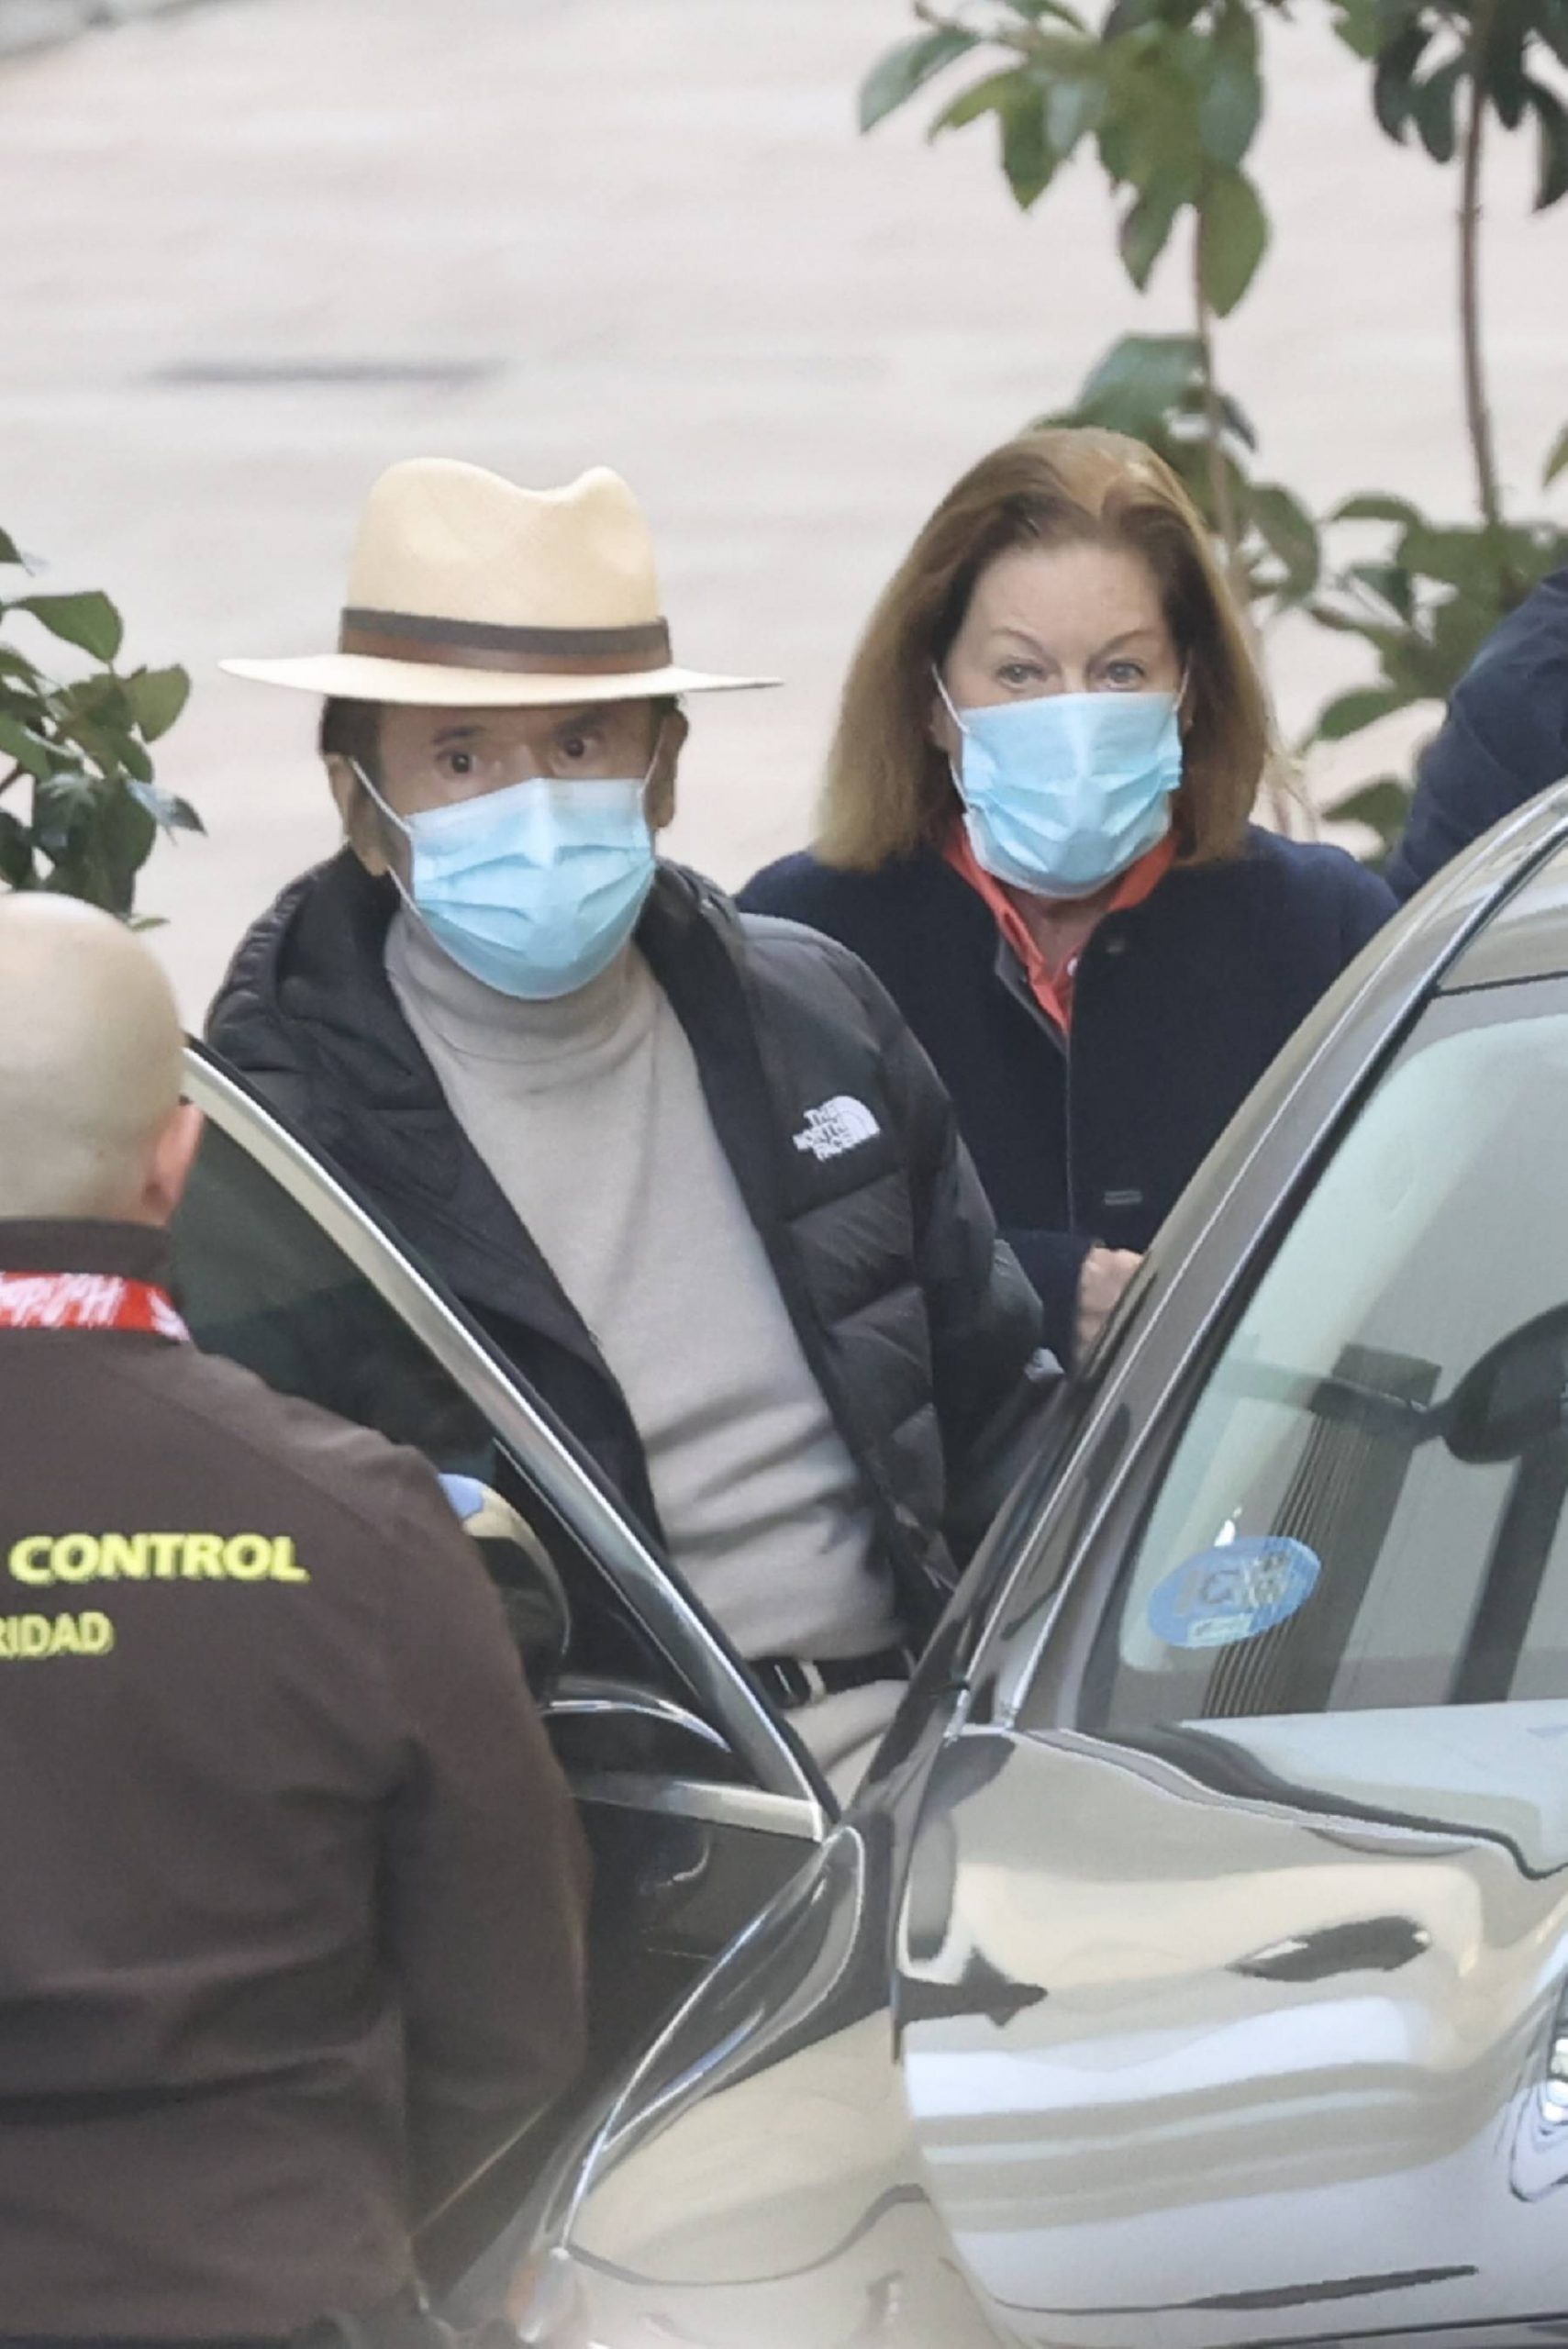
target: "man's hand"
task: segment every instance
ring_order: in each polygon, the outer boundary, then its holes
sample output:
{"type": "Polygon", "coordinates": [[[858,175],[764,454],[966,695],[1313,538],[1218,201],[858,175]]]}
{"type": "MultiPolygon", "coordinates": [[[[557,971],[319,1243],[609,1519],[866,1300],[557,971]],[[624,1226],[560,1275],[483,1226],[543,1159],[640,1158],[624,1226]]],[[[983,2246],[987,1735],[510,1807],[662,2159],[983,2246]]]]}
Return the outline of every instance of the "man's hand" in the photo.
{"type": "Polygon", "coordinates": [[[1076,1358],[1081,1364],[1097,1341],[1106,1323],[1143,1259],[1137,1252],[1094,1247],[1084,1260],[1078,1286],[1076,1322],[1076,1358]]]}

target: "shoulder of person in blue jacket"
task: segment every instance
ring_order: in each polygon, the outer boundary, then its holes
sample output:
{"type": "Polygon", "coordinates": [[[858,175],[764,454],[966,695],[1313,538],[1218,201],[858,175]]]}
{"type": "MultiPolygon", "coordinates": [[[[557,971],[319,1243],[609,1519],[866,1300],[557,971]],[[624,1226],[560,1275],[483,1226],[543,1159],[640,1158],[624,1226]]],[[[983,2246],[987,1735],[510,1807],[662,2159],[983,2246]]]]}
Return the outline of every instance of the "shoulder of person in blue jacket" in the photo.
{"type": "Polygon", "coordinates": [[[1331,922],[1337,927],[1338,962],[1347,962],[1396,911],[1396,901],[1387,881],[1342,849],[1329,843],[1290,841],[1254,827],[1249,838],[1247,863],[1272,865],[1287,901],[1294,900],[1310,926],[1331,922]]]}
{"type": "MultiPolygon", "coordinates": [[[[789,854],[759,870],[745,885],[736,898],[742,910],[790,918],[822,930],[856,952],[869,952],[876,933],[908,911],[911,899],[934,887],[966,904],[965,884],[940,857],[926,850],[870,873],[828,867],[808,850],[789,854]]],[[[1222,864],[1174,868],[1173,880],[1202,874],[1223,891],[1269,889],[1294,906],[1349,956],[1391,916],[1396,902],[1387,883],[1341,850],[1327,845],[1289,841],[1252,827],[1243,854],[1222,864]]],[[[976,926],[990,938],[991,920],[976,896],[976,926]]],[[[1194,901],[1195,915],[1206,920],[1213,907],[1206,889],[1201,911],[1194,901]]],[[[940,951],[928,934],[925,944],[940,951]]]]}
{"type": "Polygon", "coordinates": [[[1388,867],[1388,879],[1397,897],[1405,900],[1496,820],[1568,775],[1568,567],[1550,573],[1493,632],[1454,691],[1444,723],[1419,762],[1417,790],[1404,835],[1388,867]]]}

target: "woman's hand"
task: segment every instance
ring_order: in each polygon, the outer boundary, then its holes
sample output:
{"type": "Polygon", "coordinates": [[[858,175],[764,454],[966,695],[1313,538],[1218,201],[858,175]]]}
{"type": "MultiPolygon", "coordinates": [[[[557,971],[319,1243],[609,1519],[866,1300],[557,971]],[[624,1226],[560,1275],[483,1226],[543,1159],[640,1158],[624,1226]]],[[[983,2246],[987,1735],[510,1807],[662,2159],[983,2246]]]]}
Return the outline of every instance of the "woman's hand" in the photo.
{"type": "Polygon", "coordinates": [[[1082,1363],[1099,1337],[1105,1325],[1142,1260],[1137,1252],[1093,1247],[1084,1260],[1078,1286],[1076,1324],[1076,1360],[1082,1363]]]}

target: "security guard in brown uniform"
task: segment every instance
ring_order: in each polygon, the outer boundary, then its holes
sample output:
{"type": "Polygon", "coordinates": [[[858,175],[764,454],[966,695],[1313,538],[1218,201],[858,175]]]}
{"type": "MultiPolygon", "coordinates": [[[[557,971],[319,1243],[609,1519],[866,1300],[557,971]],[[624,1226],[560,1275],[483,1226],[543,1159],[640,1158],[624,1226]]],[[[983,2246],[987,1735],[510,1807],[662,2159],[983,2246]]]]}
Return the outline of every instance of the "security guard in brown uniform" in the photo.
{"type": "Polygon", "coordinates": [[[484,1570],[425,1463],[195,1351],[168,1293],[164,1231],[196,1148],[200,1120],[179,1104],[180,1034],[169,986],[146,950],[109,918],[54,898],[0,897],[0,2338],[48,2343],[282,2342],[329,2310],[374,2315],[411,2291],[410,2221],[447,2194],[577,2067],[582,2042],[582,1857],[575,1823],[484,1570]]]}

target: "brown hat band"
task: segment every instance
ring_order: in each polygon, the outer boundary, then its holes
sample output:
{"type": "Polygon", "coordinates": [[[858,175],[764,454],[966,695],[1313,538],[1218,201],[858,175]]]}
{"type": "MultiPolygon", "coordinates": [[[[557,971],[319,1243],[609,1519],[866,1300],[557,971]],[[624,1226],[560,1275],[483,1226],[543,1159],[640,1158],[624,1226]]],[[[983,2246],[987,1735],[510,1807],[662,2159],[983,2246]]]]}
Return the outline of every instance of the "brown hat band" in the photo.
{"type": "Polygon", "coordinates": [[[342,613],[339,650],[343,653],[461,668],[545,674],[600,675],[654,672],[671,665],[669,626],[663,619],[631,627],[565,629],[502,626],[349,607],[342,613]]]}

